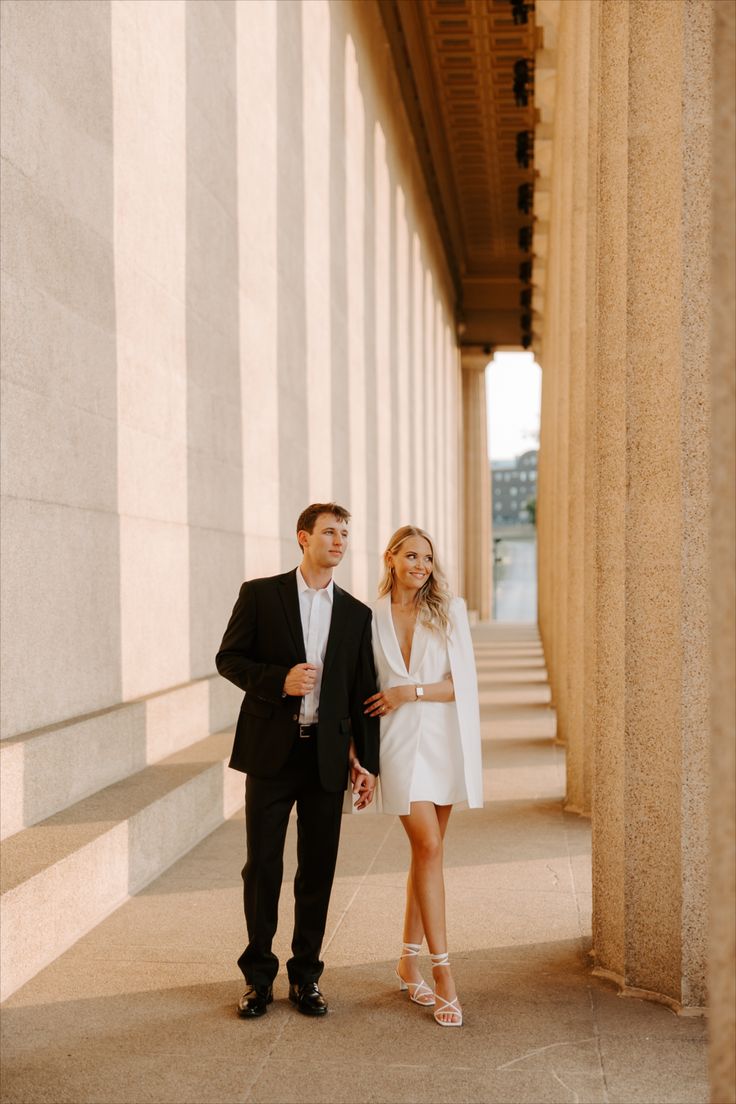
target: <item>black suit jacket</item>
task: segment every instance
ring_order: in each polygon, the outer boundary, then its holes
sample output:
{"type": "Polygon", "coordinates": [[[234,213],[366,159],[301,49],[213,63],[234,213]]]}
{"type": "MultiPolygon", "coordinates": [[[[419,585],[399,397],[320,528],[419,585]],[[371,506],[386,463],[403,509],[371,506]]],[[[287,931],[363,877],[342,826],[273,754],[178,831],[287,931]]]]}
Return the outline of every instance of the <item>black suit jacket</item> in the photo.
{"type": "MultiPolygon", "coordinates": [[[[290,667],[306,662],[295,570],[284,574],[243,583],[216,658],[217,671],[245,691],[237,724],[230,766],[257,777],[273,777],[281,770],[298,735],[297,725],[302,698],[283,695],[283,685],[290,667]]],[[[379,720],[364,716],[363,700],[377,690],[372,648],[370,609],[335,584],[330,628],[325,655],[320,695],[317,741],[320,779],[324,789],[334,792],[344,789],[347,782],[349,746],[352,733],[360,763],[372,773],[378,773],[379,720]]]]}

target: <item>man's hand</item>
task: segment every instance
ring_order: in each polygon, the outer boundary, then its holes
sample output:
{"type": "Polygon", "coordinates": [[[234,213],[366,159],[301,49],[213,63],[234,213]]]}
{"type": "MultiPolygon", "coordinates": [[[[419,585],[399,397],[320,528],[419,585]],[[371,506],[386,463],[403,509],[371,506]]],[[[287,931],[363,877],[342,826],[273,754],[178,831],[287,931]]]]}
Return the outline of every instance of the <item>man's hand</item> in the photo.
{"type": "Polygon", "coordinates": [[[353,807],[357,810],[361,810],[369,805],[373,799],[376,783],[376,777],[361,766],[357,759],[352,759],[350,774],[353,795],[358,795],[353,807]]]}
{"type": "Polygon", "coordinates": [[[283,689],[284,693],[289,696],[302,697],[311,692],[314,688],[318,669],[314,664],[302,663],[296,665],[290,669],[284,682],[283,689]]]}

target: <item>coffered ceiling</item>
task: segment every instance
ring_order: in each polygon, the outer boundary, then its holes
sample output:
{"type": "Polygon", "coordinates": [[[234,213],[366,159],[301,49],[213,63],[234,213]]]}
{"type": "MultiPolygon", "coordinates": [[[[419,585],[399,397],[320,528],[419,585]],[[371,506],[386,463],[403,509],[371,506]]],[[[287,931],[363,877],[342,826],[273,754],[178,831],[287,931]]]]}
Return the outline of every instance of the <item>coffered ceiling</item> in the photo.
{"type": "Polygon", "coordinates": [[[461,345],[520,345],[522,337],[519,264],[531,255],[519,249],[519,229],[531,225],[532,217],[517,210],[518,185],[532,181],[533,169],[520,168],[516,159],[516,133],[534,130],[533,94],[530,86],[527,106],[516,106],[514,91],[514,63],[524,58],[531,63],[536,46],[532,12],[526,24],[515,24],[510,0],[378,0],[403,94],[456,289],[458,322],[461,345]]]}

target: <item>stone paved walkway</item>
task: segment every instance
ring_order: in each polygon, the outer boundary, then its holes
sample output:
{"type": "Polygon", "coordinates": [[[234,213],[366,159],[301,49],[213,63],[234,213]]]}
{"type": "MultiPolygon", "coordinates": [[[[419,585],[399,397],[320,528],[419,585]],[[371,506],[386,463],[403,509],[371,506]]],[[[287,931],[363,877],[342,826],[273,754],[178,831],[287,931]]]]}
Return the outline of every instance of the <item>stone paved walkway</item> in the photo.
{"type": "MultiPolygon", "coordinates": [[[[345,818],[340,862],[330,916],[323,984],[332,1009],[325,1021],[303,1018],[288,1004],[283,973],[269,1015],[254,1023],[240,1022],[233,1011],[242,986],[234,964],[243,942],[239,872],[243,856],[243,816],[233,818],[7,1001],[3,1008],[3,1101],[7,1104],[121,1104],[383,1102],[387,1104],[448,1102],[685,1104],[708,1101],[703,1021],[677,1017],[663,1007],[618,997],[615,988],[588,975],[590,920],[589,824],[562,811],[563,751],[552,743],[554,727],[539,644],[532,626],[496,625],[475,629],[484,731],[487,804],[483,810],[453,813],[446,851],[450,946],[467,1022],[461,1030],[442,1029],[397,991],[392,973],[400,939],[407,847],[397,820],[369,813],[345,818]]],[[[288,884],[283,895],[278,954],[286,958],[291,901],[288,884]]],[[[293,840],[284,879],[293,878],[293,840]]]]}

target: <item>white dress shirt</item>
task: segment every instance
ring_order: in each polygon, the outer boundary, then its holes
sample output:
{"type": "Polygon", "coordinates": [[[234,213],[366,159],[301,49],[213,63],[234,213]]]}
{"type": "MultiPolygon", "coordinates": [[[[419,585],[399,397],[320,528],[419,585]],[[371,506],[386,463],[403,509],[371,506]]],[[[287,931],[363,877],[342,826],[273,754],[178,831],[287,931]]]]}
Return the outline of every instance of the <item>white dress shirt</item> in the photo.
{"type": "Polygon", "coordinates": [[[313,691],[303,697],[299,720],[301,724],[312,724],[318,720],[322,672],[327,642],[330,628],[333,603],[334,583],[332,579],[326,588],[316,589],[309,588],[298,566],[296,573],[301,622],[306,654],[306,662],[317,667],[316,679],[313,691]]]}

